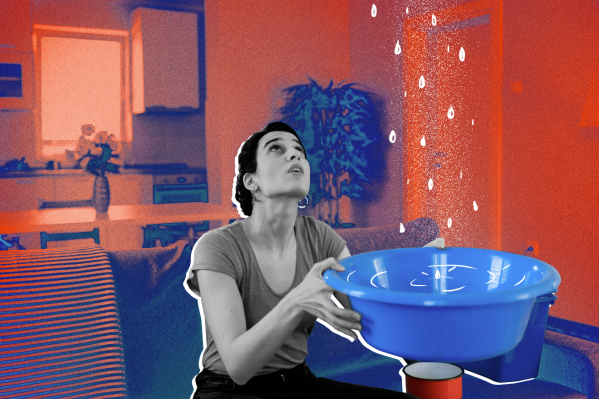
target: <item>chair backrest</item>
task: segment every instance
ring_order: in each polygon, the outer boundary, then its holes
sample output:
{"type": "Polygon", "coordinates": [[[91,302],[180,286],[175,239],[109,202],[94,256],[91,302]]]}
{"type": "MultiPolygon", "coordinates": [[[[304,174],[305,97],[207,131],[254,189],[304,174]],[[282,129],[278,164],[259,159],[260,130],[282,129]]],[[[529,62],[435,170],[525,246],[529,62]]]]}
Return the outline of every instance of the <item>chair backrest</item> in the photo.
{"type": "Polygon", "coordinates": [[[77,397],[126,397],[125,365],[121,330],[116,300],[113,275],[107,254],[97,245],[83,247],[70,247],[41,250],[1,251],[0,256],[0,397],[54,398],[77,397]]]}
{"type": "Polygon", "coordinates": [[[100,244],[99,237],[99,228],[94,228],[93,230],[86,232],[70,232],[52,233],[40,232],[40,243],[41,249],[47,249],[47,242],[52,241],[61,241],[74,240],[79,239],[92,238],[96,244],[100,244]]]}

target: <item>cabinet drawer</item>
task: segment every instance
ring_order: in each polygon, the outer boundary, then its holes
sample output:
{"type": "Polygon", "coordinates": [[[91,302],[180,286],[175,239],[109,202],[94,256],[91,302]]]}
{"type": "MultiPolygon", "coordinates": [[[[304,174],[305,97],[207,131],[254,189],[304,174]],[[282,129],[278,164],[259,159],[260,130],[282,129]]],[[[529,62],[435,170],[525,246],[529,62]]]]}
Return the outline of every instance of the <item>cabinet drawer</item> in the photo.
{"type": "Polygon", "coordinates": [[[38,199],[49,201],[53,200],[54,196],[54,189],[52,179],[40,177],[41,178],[14,178],[0,179],[0,212],[6,212],[30,210],[38,209],[39,204],[38,199]]]}
{"type": "Polygon", "coordinates": [[[91,199],[93,192],[93,187],[94,175],[81,175],[83,176],[67,177],[54,177],[55,201],[72,201],[87,200],[91,199]]]}
{"type": "Polygon", "coordinates": [[[135,175],[122,175],[114,174],[112,175],[108,175],[107,174],[110,188],[110,205],[131,205],[144,203],[144,196],[144,186],[147,191],[152,182],[148,181],[149,176],[135,175]]]}

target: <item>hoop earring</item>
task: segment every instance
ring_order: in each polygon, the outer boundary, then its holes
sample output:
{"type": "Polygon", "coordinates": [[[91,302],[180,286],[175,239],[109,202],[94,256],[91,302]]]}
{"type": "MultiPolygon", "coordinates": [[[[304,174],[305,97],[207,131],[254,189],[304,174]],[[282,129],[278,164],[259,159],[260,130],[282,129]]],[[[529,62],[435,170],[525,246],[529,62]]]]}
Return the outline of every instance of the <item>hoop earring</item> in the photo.
{"type": "Polygon", "coordinates": [[[306,207],[309,203],[311,199],[311,196],[308,194],[304,199],[308,198],[307,199],[307,202],[302,207],[301,202],[303,199],[298,202],[298,208],[302,209],[306,207]]]}

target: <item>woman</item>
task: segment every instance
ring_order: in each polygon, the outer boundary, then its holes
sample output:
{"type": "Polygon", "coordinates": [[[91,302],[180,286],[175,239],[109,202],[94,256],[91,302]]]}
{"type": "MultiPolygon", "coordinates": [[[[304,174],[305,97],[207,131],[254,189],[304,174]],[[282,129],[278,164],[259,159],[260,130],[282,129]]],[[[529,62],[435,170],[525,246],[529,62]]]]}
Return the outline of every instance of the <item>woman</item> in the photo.
{"type": "Polygon", "coordinates": [[[353,330],[361,330],[360,314],[352,310],[346,296],[335,291],[323,281],[322,275],[326,269],[345,270],[337,261],[350,255],[343,239],[329,225],[310,217],[297,216],[298,202],[308,195],[310,184],[310,169],[304,148],[296,132],[284,123],[274,122],[252,135],[240,148],[236,162],[235,201],[246,218],[204,234],[194,247],[191,264],[186,280],[187,287],[200,299],[202,318],[205,322],[202,370],[194,380],[194,398],[365,398],[415,398],[410,394],[338,382],[314,376],[306,365],[307,339],[318,317],[354,340],[357,336],[353,330]],[[346,309],[335,306],[330,299],[332,292],[346,309]]]}

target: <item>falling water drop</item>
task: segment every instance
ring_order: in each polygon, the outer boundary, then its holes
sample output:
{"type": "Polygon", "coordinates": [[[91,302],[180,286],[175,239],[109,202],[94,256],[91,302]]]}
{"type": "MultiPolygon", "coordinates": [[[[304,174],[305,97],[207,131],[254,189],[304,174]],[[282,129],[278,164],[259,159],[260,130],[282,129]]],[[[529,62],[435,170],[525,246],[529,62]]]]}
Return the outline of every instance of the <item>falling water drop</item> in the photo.
{"type": "Polygon", "coordinates": [[[389,136],[389,140],[391,143],[395,143],[396,139],[396,134],[393,129],[389,136]]]}
{"type": "Polygon", "coordinates": [[[433,186],[433,183],[432,178],[430,178],[428,184],[429,190],[432,190],[433,186]]]}
{"type": "Polygon", "coordinates": [[[402,223],[400,223],[400,233],[404,233],[405,231],[405,229],[402,223]]]}
{"type": "Polygon", "coordinates": [[[372,17],[376,17],[377,11],[376,5],[374,3],[372,6],[371,13],[372,17]]]}
{"type": "Polygon", "coordinates": [[[450,49],[450,48],[448,45],[447,50],[448,53],[450,49]]]}
{"type": "Polygon", "coordinates": [[[423,74],[419,80],[419,86],[420,88],[424,88],[425,86],[425,80],[423,74]]]}
{"type": "Polygon", "coordinates": [[[462,170],[460,173],[460,178],[462,178],[462,170]]]}
{"type": "Polygon", "coordinates": [[[400,41],[397,41],[395,49],[395,54],[398,55],[401,53],[401,48],[399,42],[400,41]]]}
{"type": "Polygon", "coordinates": [[[450,228],[452,224],[452,220],[450,217],[448,220],[448,228],[450,228]]]}
{"type": "Polygon", "coordinates": [[[426,144],[425,137],[423,136],[420,142],[420,144],[424,147],[426,144]]]}
{"type": "Polygon", "coordinates": [[[478,210],[478,206],[476,202],[477,201],[473,201],[473,207],[476,212],[478,210]]]}
{"type": "Polygon", "coordinates": [[[409,11],[408,10],[408,6],[406,9],[406,15],[409,11]]]}
{"type": "Polygon", "coordinates": [[[407,97],[407,91],[404,91],[404,97],[407,97]]]}
{"type": "Polygon", "coordinates": [[[440,273],[438,269],[435,274],[435,279],[440,279],[440,273]]]}
{"type": "Polygon", "coordinates": [[[409,178],[407,181],[407,184],[409,184],[409,178]]]}
{"type": "Polygon", "coordinates": [[[463,48],[464,47],[461,47],[459,53],[459,59],[463,62],[465,59],[465,52],[463,48]]]}
{"type": "Polygon", "coordinates": [[[449,119],[453,119],[455,115],[453,107],[449,107],[451,108],[449,109],[447,115],[449,119]]]}
{"type": "Polygon", "coordinates": [[[472,119],[472,125],[474,125],[474,119],[472,119]]]}
{"type": "Polygon", "coordinates": [[[435,26],[436,26],[437,22],[437,20],[434,14],[432,16],[432,25],[435,26]]]}

